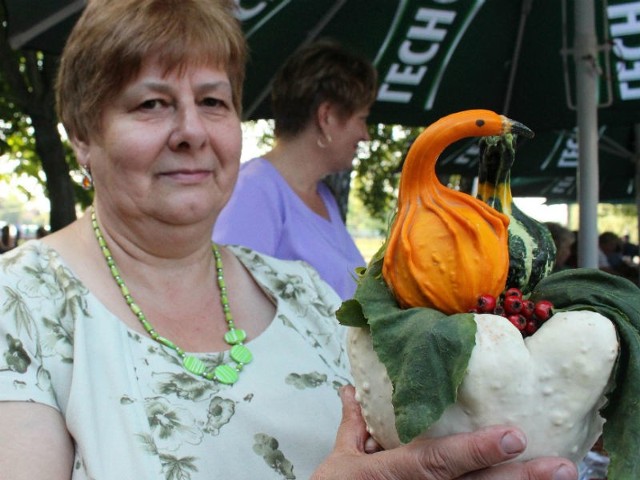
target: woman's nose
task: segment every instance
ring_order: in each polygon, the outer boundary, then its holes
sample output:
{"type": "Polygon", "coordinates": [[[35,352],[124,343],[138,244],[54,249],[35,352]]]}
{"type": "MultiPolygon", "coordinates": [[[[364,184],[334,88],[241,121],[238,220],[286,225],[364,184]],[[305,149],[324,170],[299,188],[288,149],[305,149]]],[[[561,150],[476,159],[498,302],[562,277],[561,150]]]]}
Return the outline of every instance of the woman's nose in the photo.
{"type": "Polygon", "coordinates": [[[370,137],[368,129],[369,128],[365,125],[363,128],[361,141],[365,141],[366,142],[370,141],[370,137]]]}
{"type": "Polygon", "coordinates": [[[176,110],[174,127],[170,139],[170,147],[174,149],[195,149],[199,148],[206,142],[207,136],[207,132],[206,127],[196,105],[181,105],[176,110]]]}

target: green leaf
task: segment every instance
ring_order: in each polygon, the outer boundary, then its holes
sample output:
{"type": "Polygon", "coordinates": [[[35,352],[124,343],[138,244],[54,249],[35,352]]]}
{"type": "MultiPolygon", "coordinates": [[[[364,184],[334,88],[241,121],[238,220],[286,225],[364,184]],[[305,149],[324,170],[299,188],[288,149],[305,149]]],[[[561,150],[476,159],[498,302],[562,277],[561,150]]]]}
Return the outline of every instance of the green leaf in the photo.
{"type": "Polygon", "coordinates": [[[342,304],[336,313],[338,319],[341,324],[345,326],[358,327],[362,328],[367,326],[367,320],[364,315],[360,303],[353,298],[342,303],[342,304]]]}
{"type": "Polygon", "coordinates": [[[570,310],[589,310],[598,312],[613,321],[616,326],[620,344],[620,349],[615,372],[615,383],[612,390],[608,394],[608,403],[601,412],[606,421],[603,432],[604,446],[610,456],[611,462],[608,473],[608,478],[614,480],[635,479],[640,478],[640,463],[637,458],[640,447],[640,289],[633,283],[621,277],[608,274],[596,269],[571,269],[552,274],[539,282],[531,296],[532,300],[546,299],[552,302],[557,309],[570,310]]]}
{"type": "MultiPolygon", "coordinates": [[[[448,316],[436,310],[424,308],[400,309],[381,275],[382,256],[373,260],[361,277],[354,298],[342,312],[346,315],[353,307],[353,302],[357,302],[370,326],[374,349],[386,369],[394,387],[393,402],[396,418],[396,428],[402,442],[407,443],[423,432],[440,417],[445,409],[456,401],[458,388],[462,381],[475,343],[476,324],[471,314],[460,314],[448,316]]],[[[347,324],[344,316],[340,322],[347,324]]]]}
{"type": "Polygon", "coordinates": [[[387,296],[387,301],[391,300],[395,304],[393,297],[387,288],[382,276],[381,271],[384,252],[386,249],[386,241],[371,259],[368,268],[358,268],[356,273],[357,275],[357,288],[353,299],[345,300],[336,313],[339,322],[343,325],[357,327],[365,327],[369,324],[367,318],[364,314],[361,301],[364,296],[365,303],[379,295],[387,296]]]}

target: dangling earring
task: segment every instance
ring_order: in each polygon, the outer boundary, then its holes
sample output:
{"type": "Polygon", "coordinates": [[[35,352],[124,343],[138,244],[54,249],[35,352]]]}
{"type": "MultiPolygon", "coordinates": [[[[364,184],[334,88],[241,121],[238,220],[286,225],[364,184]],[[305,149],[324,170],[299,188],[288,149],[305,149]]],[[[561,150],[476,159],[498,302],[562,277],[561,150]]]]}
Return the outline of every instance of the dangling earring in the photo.
{"type": "Polygon", "coordinates": [[[82,175],[81,185],[84,190],[91,190],[93,187],[93,180],[91,174],[90,167],[87,165],[80,165],[80,168],[82,175]]]}
{"type": "Polygon", "coordinates": [[[325,149],[326,148],[328,144],[332,143],[332,138],[329,134],[325,134],[326,142],[328,143],[324,143],[322,139],[322,138],[319,137],[317,140],[317,144],[319,148],[325,149]]]}

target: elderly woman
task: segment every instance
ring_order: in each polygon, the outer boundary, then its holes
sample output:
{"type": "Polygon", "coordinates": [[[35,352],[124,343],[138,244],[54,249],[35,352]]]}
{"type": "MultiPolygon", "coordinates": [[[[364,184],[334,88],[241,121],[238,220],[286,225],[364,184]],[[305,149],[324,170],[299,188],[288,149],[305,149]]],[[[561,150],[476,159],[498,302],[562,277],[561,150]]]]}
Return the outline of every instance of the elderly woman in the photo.
{"type": "Polygon", "coordinates": [[[102,479],[377,479],[456,478],[478,469],[477,478],[542,479],[563,473],[575,479],[575,468],[565,460],[550,459],[496,466],[491,475],[481,469],[517,457],[526,442],[515,428],[501,427],[435,441],[419,440],[393,451],[366,453],[367,435],[349,381],[341,331],[332,314],[340,300],[309,266],[276,260],[245,249],[212,247],[210,237],[216,217],[230,196],[238,171],[241,141],[239,116],[245,54],[243,35],[233,16],[233,3],[213,0],[92,0],[77,24],[62,55],[57,89],[59,113],[81,165],[91,171],[95,193],[94,204],[82,218],[61,231],[27,243],[0,257],[0,477],[15,480],[102,479]]]}
{"type": "Polygon", "coordinates": [[[303,47],[290,56],[276,76],[272,91],[272,111],[274,116],[276,143],[271,151],[242,165],[237,185],[229,202],[220,214],[213,239],[222,243],[244,245],[277,258],[306,261],[317,270],[321,278],[332,286],[343,300],[352,297],[355,290],[355,269],[365,265],[365,261],[346,228],[335,198],[323,180],[327,175],[351,169],[359,142],[369,140],[366,120],[376,95],[376,71],[370,62],[332,41],[324,40],[303,47]]]}

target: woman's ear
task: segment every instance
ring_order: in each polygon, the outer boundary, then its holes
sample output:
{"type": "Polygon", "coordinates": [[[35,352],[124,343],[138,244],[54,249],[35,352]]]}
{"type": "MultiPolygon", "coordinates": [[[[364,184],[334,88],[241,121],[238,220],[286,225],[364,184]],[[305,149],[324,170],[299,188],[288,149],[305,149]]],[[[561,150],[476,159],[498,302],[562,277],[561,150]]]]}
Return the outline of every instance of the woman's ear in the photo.
{"type": "Polygon", "coordinates": [[[75,137],[70,139],[71,145],[76,157],[78,164],[86,167],[89,162],[89,154],[90,148],[88,143],[79,139],[75,137]]]}
{"type": "Polygon", "coordinates": [[[318,107],[316,111],[316,120],[319,127],[321,131],[325,131],[326,128],[330,127],[335,120],[335,107],[332,102],[327,101],[323,101],[318,107]]]}

